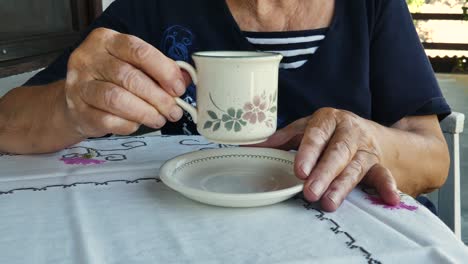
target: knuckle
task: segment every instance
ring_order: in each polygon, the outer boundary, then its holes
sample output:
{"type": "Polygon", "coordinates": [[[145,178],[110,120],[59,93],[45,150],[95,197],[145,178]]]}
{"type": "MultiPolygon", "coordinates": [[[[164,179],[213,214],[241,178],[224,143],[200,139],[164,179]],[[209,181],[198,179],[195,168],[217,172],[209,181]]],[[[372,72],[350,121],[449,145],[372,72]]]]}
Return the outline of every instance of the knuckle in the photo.
{"type": "Polygon", "coordinates": [[[143,61],[147,59],[151,54],[152,50],[151,47],[138,38],[133,36],[128,36],[128,35],[125,37],[130,47],[130,51],[132,58],[138,61],[143,61]]]}
{"type": "Polygon", "coordinates": [[[128,89],[134,89],[139,87],[141,83],[138,71],[135,69],[129,69],[129,67],[123,67],[119,69],[119,74],[123,86],[128,89]]]}
{"type": "Polygon", "coordinates": [[[114,109],[118,107],[121,103],[123,95],[122,91],[117,87],[112,87],[106,91],[104,95],[104,100],[105,106],[106,106],[111,109],[114,109]]]}
{"type": "Polygon", "coordinates": [[[322,144],[327,141],[327,136],[325,132],[321,129],[317,127],[314,127],[314,123],[311,122],[313,121],[308,121],[309,125],[308,126],[309,128],[307,129],[306,138],[311,144],[322,144]]]}
{"type": "Polygon", "coordinates": [[[347,171],[347,177],[351,177],[356,178],[360,177],[363,173],[364,169],[364,165],[362,161],[357,160],[353,160],[348,166],[347,171]]]}
{"type": "Polygon", "coordinates": [[[335,144],[331,146],[331,149],[337,153],[338,155],[346,157],[352,157],[353,153],[350,143],[345,140],[341,141],[339,141],[335,143],[335,144]]]}

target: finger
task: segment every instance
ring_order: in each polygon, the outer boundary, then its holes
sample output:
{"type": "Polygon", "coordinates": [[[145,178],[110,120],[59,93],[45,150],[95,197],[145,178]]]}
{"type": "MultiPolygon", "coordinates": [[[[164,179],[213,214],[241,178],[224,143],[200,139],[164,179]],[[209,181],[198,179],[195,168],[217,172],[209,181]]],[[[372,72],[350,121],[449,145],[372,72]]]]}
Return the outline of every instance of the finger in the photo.
{"type": "Polygon", "coordinates": [[[179,96],[184,95],[187,85],[180,69],[174,61],[167,57],[156,48],[135,36],[120,34],[114,34],[112,41],[108,41],[106,48],[110,54],[137,67],[147,74],[161,85],[161,87],[173,96],[179,96]]]}
{"type": "Polygon", "coordinates": [[[77,131],[82,135],[86,137],[99,137],[103,136],[107,134],[128,135],[133,133],[139,128],[139,124],[122,118],[98,109],[91,106],[82,101],[76,103],[80,121],[76,128],[77,131]]]}
{"type": "Polygon", "coordinates": [[[249,146],[255,147],[276,148],[285,149],[289,150],[299,145],[301,138],[306,126],[307,122],[307,118],[302,118],[292,123],[284,128],[277,131],[270,137],[264,142],[258,144],[250,145],[249,146]]]}
{"type": "Polygon", "coordinates": [[[296,176],[301,179],[305,179],[309,177],[313,168],[314,168],[327,145],[335,130],[336,126],[336,121],[334,115],[330,114],[326,111],[319,111],[315,112],[309,120],[296,156],[294,167],[296,176]]]}
{"type": "Polygon", "coordinates": [[[126,89],[135,95],[141,98],[150,104],[168,119],[174,122],[179,120],[182,117],[183,113],[182,109],[177,105],[173,97],[165,91],[153,80],[140,70],[129,64],[112,56],[108,56],[100,63],[94,64],[95,70],[99,76],[95,76],[99,80],[111,82],[121,87],[126,89]]]}
{"type": "MultiPolygon", "coordinates": [[[[359,134],[348,128],[340,127],[335,132],[333,136],[329,141],[328,145],[313,169],[306,182],[307,189],[317,198],[321,197],[329,185],[348,165],[352,160],[356,153],[358,148],[359,134]]],[[[312,163],[316,161],[316,155],[312,161],[312,163]]],[[[377,156],[372,156],[375,161],[377,156]]],[[[313,152],[311,153],[315,154],[318,152],[313,152]]]]}
{"type": "MultiPolygon", "coordinates": [[[[331,183],[321,198],[321,206],[326,211],[334,211],[338,208],[353,189],[358,185],[369,170],[377,161],[374,156],[363,151],[358,151],[352,160],[340,174],[331,183]]],[[[316,198],[312,192],[305,193],[306,198],[310,198],[315,201],[316,198]]],[[[308,188],[304,189],[308,191],[308,188]]]]}
{"type": "Polygon", "coordinates": [[[397,186],[396,182],[391,172],[391,171],[379,164],[375,164],[368,172],[364,178],[363,181],[365,184],[375,188],[384,202],[390,205],[398,205],[400,202],[400,197],[397,186]]]}
{"type": "Polygon", "coordinates": [[[145,101],[124,89],[111,83],[99,81],[89,81],[80,90],[80,94],[83,101],[92,106],[101,110],[131,121],[145,125],[157,129],[163,127],[166,121],[164,117],[153,107],[145,101]]]}

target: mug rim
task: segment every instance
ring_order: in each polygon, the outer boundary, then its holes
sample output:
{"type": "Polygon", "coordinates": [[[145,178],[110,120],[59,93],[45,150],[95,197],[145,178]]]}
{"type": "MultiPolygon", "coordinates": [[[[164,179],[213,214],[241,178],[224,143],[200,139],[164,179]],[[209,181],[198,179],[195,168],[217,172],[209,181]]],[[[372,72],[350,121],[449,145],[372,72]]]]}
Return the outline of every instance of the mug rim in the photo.
{"type": "Polygon", "coordinates": [[[262,51],[237,51],[222,50],[218,51],[199,51],[192,54],[193,57],[207,58],[232,59],[246,59],[253,58],[251,59],[260,58],[276,58],[281,57],[283,56],[279,53],[270,52],[262,51]]]}

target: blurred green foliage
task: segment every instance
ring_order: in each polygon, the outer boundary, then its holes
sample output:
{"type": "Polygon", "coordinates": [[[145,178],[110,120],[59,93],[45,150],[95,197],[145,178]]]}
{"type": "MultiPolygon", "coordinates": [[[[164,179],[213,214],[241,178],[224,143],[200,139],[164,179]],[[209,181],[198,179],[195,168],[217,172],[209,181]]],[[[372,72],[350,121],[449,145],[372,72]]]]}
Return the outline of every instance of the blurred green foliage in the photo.
{"type": "Polygon", "coordinates": [[[407,3],[411,12],[415,12],[419,9],[418,8],[425,4],[426,1],[424,0],[406,0],[407,3]]]}

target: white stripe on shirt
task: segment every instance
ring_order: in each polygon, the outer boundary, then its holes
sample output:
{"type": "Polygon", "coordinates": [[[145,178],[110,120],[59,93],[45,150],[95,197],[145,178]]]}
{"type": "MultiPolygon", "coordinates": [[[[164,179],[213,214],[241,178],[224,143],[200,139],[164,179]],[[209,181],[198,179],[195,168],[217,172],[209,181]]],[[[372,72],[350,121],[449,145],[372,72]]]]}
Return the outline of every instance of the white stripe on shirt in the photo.
{"type": "Polygon", "coordinates": [[[280,63],[280,68],[285,69],[293,69],[298,68],[305,64],[308,61],[306,60],[301,60],[303,61],[299,61],[291,63],[280,63]]]}
{"type": "Polygon", "coordinates": [[[247,37],[247,39],[250,43],[255,44],[290,44],[297,43],[310,42],[322,40],[325,38],[325,35],[316,35],[312,36],[303,37],[283,38],[253,38],[247,37]]]}
{"type": "Polygon", "coordinates": [[[288,50],[282,50],[268,51],[266,52],[279,53],[285,57],[289,57],[301,55],[310,54],[314,54],[318,48],[319,47],[313,47],[304,49],[288,50]]]}

